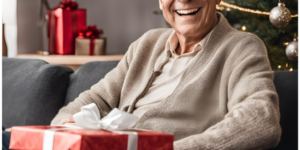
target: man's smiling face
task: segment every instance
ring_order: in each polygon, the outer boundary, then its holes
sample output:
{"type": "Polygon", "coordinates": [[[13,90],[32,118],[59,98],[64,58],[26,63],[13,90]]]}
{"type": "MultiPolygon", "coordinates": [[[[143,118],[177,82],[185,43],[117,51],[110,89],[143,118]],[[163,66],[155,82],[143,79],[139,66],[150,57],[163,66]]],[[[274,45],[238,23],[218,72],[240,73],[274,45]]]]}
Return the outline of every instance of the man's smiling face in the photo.
{"type": "Polygon", "coordinates": [[[196,36],[194,35],[200,32],[203,33],[212,29],[210,28],[216,24],[216,4],[220,3],[221,0],[159,0],[160,6],[160,8],[163,12],[163,14],[167,22],[175,29],[176,33],[181,34],[185,36],[196,36]]]}

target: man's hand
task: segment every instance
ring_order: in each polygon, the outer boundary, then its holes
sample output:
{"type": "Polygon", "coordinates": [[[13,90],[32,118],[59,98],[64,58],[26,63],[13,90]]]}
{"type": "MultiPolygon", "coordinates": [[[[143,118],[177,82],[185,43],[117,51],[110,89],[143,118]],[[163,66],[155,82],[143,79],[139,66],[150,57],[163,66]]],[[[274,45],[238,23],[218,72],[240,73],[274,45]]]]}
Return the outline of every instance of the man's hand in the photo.
{"type": "Polygon", "coordinates": [[[72,116],[67,118],[66,118],[61,121],[62,124],[71,123],[75,123],[75,122],[72,116]]]}
{"type": "Polygon", "coordinates": [[[11,132],[11,128],[7,128],[6,127],[5,132],[11,132]]]}

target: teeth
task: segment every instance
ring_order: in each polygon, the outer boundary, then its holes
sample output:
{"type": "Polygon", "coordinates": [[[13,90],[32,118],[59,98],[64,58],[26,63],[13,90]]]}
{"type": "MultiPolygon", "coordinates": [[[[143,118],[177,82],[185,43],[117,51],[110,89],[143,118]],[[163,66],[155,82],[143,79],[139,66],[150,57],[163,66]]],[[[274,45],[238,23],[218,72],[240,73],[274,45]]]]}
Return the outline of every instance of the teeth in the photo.
{"type": "Polygon", "coordinates": [[[189,10],[176,10],[176,12],[182,15],[184,15],[196,12],[198,9],[191,9],[189,10]]]}

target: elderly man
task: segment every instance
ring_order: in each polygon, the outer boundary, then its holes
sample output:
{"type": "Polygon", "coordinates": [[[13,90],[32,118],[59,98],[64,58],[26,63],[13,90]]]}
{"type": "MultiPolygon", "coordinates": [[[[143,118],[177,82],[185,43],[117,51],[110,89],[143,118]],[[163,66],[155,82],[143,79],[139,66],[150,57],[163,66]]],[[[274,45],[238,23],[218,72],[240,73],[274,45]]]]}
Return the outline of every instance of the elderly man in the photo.
{"type": "Polygon", "coordinates": [[[55,125],[73,122],[72,115],[79,111],[82,106],[92,103],[96,103],[102,117],[107,115],[114,108],[129,112],[139,117],[139,121],[135,127],[136,128],[175,134],[174,149],[217,149],[264,149],[276,146],[279,141],[281,133],[278,101],[278,97],[273,84],[273,75],[269,63],[266,50],[263,43],[257,36],[232,29],[222,14],[216,12],[216,4],[220,3],[220,0],[159,0],[160,7],[166,20],[174,28],[170,29],[156,29],[148,32],[131,44],[125,56],[115,68],[89,90],[84,92],[77,98],[59,111],[51,123],[55,125]]]}

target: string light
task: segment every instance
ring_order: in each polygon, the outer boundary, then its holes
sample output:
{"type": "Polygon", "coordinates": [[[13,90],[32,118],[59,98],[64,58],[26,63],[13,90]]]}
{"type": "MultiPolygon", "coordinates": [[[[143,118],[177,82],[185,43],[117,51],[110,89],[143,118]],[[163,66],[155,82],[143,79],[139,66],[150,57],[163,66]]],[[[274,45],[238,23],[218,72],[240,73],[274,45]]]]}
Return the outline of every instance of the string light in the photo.
{"type": "Polygon", "coordinates": [[[289,71],[293,71],[293,68],[290,68],[289,71]]]}
{"type": "Polygon", "coordinates": [[[222,6],[216,5],[216,9],[222,11],[224,10],[224,7],[222,6]]]}
{"type": "Polygon", "coordinates": [[[284,42],[283,45],[286,46],[290,43],[288,42],[284,42]]]}
{"type": "Polygon", "coordinates": [[[246,31],[246,29],[247,29],[245,25],[243,25],[241,29],[243,30],[241,31],[246,31]]]}
{"type": "MultiPolygon", "coordinates": [[[[224,9],[224,7],[230,8],[231,9],[236,9],[242,11],[251,13],[255,14],[264,15],[270,15],[270,12],[265,12],[263,11],[250,9],[241,7],[231,4],[227,3],[223,1],[222,0],[220,4],[218,5],[221,5],[216,7],[217,9],[218,10],[223,11],[224,9]],[[223,7],[221,6],[225,6],[223,7]]],[[[292,18],[298,17],[298,14],[294,14],[296,15],[291,15],[292,18]]],[[[227,8],[226,10],[228,11],[227,8]]]]}
{"type": "Polygon", "coordinates": [[[281,69],[282,66],[280,65],[278,65],[278,69],[281,69]]]}

